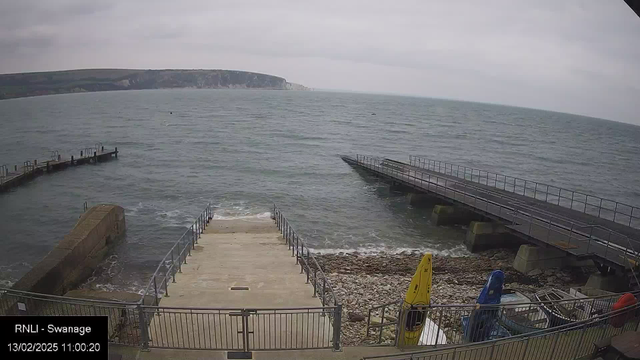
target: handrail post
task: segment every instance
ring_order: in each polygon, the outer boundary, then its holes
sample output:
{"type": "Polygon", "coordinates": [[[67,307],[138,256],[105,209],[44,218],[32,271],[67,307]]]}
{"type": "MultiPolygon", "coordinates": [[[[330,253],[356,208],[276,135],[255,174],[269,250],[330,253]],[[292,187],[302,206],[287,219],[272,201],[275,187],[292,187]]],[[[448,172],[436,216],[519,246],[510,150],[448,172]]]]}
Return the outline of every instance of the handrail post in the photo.
{"type": "Polygon", "coordinates": [[[168,286],[166,274],[165,273],[164,280],[165,294],[166,297],[169,297],[168,288],[168,286]]]}
{"type": "MultiPolygon", "coordinates": [[[[172,269],[175,265],[173,250],[173,248],[172,247],[171,254],[172,269]]],[[[174,283],[176,282],[175,277],[175,271],[172,270],[172,278],[172,282],[174,283]]]]}
{"type": "Polygon", "coordinates": [[[313,297],[317,297],[317,287],[316,289],[317,283],[317,268],[314,268],[314,285],[313,283],[314,292],[313,297]]]}
{"type": "MultiPolygon", "coordinates": [[[[600,198],[598,210],[598,216],[599,218],[601,214],[602,204],[602,200],[604,199],[600,198]]],[[[614,214],[614,222],[615,220],[615,212],[614,214]]]]}
{"type": "Polygon", "coordinates": [[[340,351],[341,349],[340,339],[341,331],[341,325],[342,305],[338,304],[334,309],[333,326],[333,351],[340,351]]]}
{"type": "MultiPolygon", "coordinates": [[[[138,314],[139,327],[141,331],[141,339],[142,351],[149,351],[149,337],[145,314],[141,304],[136,304],[136,310],[138,314]]],[[[143,297],[143,305],[144,303],[144,295],[143,297]]]]}
{"type": "Polygon", "coordinates": [[[154,283],[154,298],[155,306],[158,306],[159,304],[158,297],[157,282],[157,278],[155,274],[153,275],[154,283]]]}
{"type": "Polygon", "coordinates": [[[295,241],[296,243],[295,250],[296,264],[300,263],[299,262],[299,236],[295,235],[295,241]]]}
{"type": "Polygon", "coordinates": [[[304,258],[304,243],[302,243],[301,250],[301,254],[299,254],[299,259],[300,259],[299,263],[301,266],[300,274],[304,273],[303,272],[304,266],[302,262],[304,261],[303,256],[304,258]]]}
{"type": "Polygon", "coordinates": [[[326,283],[326,279],[324,275],[323,276],[322,296],[322,305],[325,306],[325,301],[326,283]]]}

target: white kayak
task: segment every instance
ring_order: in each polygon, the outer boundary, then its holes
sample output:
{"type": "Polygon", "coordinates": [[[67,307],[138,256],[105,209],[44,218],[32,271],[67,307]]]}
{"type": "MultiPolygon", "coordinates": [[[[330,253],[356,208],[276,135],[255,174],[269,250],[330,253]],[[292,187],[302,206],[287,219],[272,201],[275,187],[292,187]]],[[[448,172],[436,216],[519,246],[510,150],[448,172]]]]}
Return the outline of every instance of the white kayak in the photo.
{"type": "Polygon", "coordinates": [[[421,335],[419,339],[418,345],[437,345],[446,344],[447,340],[445,335],[443,331],[439,329],[437,325],[426,316],[423,329],[421,335]]]}

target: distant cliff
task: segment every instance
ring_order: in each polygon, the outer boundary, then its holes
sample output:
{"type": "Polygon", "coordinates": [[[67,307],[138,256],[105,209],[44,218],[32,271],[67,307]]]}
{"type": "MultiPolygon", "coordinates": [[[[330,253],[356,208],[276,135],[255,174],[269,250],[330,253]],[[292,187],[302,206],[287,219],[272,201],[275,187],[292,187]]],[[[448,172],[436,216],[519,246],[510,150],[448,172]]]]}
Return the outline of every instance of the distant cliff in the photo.
{"type": "Polygon", "coordinates": [[[29,73],[5,74],[0,75],[0,99],[67,93],[141,89],[184,88],[235,89],[303,90],[309,90],[304,86],[287,82],[284,78],[271,75],[243,71],[223,70],[143,70],[121,69],[84,69],[77,70],[29,73]]]}

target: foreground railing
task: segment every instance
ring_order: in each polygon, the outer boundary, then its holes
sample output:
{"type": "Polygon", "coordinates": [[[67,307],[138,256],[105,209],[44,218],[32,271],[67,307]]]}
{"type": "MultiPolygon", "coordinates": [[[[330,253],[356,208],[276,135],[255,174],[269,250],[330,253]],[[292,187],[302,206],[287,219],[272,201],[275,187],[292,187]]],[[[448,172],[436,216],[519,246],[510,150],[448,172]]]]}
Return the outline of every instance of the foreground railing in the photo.
{"type": "Polygon", "coordinates": [[[159,264],[142,294],[140,301],[142,304],[147,296],[153,296],[154,303],[157,307],[161,296],[169,296],[168,285],[170,281],[176,283],[175,274],[182,271],[182,265],[187,264],[187,260],[201,235],[210,221],[213,217],[213,212],[210,202],[193,223],[174,244],[159,264]]]}
{"type": "Polygon", "coordinates": [[[547,212],[539,212],[535,214],[527,210],[526,205],[514,203],[513,199],[493,192],[492,197],[500,199],[500,203],[474,194],[476,190],[475,186],[466,182],[432,174],[417,167],[408,167],[383,159],[361,155],[356,155],[356,162],[362,166],[391,177],[396,181],[402,182],[406,185],[439,195],[470,207],[481,213],[489,215],[511,223],[510,227],[523,234],[546,243],[561,244],[564,251],[580,256],[589,255],[597,255],[601,260],[605,260],[627,268],[631,263],[638,263],[639,257],[634,248],[640,249],[640,245],[637,241],[617,232],[600,227],[576,223],[566,218],[547,212]]]}
{"type": "Polygon", "coordinates": [[[160,348],[222,350],[244,352],[260,350],[340,349],[339,336],[340,329],[339,316],[334,315],[340,309],[336,307],[292,308],[265,309],[217,308],[142,307],[149,325],[149,338],[148,347],[160,348]]]}
{"type": "Polygon", "coordinates": [[[524,359],[528,360],[541,359],[567,360],[578,359],[593,353],[594,349],[594,343],[629,331],[637,331],[639,323],[638,311],[640,307],[640,303],[632,306],[594,317],[589,319],[560,326],[556,328],[537,331],[501,339],[490,340],[454,346],[448,346],[441,349],[433,349],[388,355],[364,357],[364,359],[414,360],[457,359],[524,359]]]}
{"type": "Polygon", "coordinates": [[[8,289],[0,289],[0,315],[99,316],[108,316],[108,326],[109,342],[122,345],[140,347],[144,349],[157,348],[222,350],[245,352],[256,350],[340,349],[340,306],[333,306],[302,308],[257,309],[227,308],[188,308],[149,306],[138,303],[132,303],[98,300],[81,299],[33,293],[8,289]]]}
{"type": "Polygon", "coordinates": [[[91,316],[100,315],[108,317],[108,327],[109,341],[117,344],[135,346],[141,345],[143,339],[144,327],[140,327],[142,312],[142,305],[138,303],[129,303],[112,301],[81,299],[6,289],[0,289],[0,315],[39,315],[68,316],[72,315],[79,316],[91,316]]]}
{"type": "Polygon", "coordinates": [[[410,165],[452,176],[536,199],[585,213],[632,227],[640,228],[640,208],[613,200],[607,199],[584,193],[534,181],[454,164],[430,159],[420,156],[409,156],[410,165]]]}
{"type": "MultiPolygon", "coordinates": [[[[481,341],[491,338],[501,338],[558,326],[608,313],[624,293],[593,297],[541,302],[536,301],[493,305],[463,304],[441,305],[437,304],[414,308],[414,313],[419,311],[428,324],[423,331],[424,342],[418,345],[439,347],[481,341]],[[495,323],[486,323],[475,320],[491,317],[495,318],[495,323]]],[[[401,310],[402,300],[371,307],[368,312],[367,326],[365,342],[372,344],[379,344],[399,346],[403,336],[398,324],[405,324],[410,312],[401,310]]],[[[635,297],[640,296],[640,291],[632,292],[635,297]]]]}

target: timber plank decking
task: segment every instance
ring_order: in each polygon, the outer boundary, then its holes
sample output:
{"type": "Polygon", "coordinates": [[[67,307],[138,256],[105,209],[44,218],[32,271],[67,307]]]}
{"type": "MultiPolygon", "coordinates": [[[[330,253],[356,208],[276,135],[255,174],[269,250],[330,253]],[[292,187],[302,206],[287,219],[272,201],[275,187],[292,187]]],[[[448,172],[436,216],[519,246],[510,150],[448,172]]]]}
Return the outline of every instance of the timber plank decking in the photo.
{"type": "Polygon", "coordinates": [[[640,244],[640,230],[583,212],[552,204],[547,202],[456,177],[389,159],[378,158],[341,156],[345,162],[421,192],[429,193],[503,223],[515,234],[539,245],[549,245],[580,258],[592,258],[604,264],[618,268],[626,268],[637,261],[640,244]]]}

